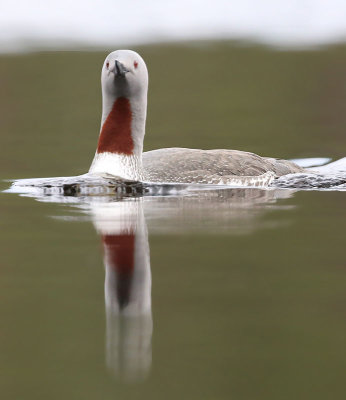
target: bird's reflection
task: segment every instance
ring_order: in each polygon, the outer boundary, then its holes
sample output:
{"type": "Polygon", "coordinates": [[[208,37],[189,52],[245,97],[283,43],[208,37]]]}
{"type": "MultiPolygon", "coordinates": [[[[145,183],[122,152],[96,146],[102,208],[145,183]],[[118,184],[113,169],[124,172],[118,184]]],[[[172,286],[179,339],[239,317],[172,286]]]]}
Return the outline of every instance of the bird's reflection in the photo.
{"type": "Polygon", "coordinates": [[[277,200],[287,199],[295,193],[290,190],[264,190],[252,188],[208,189],[203,190],[193,187],[180,193],[172,184],[170,188],[164,187],[156,195],[150,194],[143,197],[125,197],[121,195],[104,195],[94,191],[87,195],[73,195],[67,196],[58,192],[53,194],[40,189],[24,194],[45,202],[71,203],[84,213],[84,217],[61,217],[65,220],[75,221],[91,217],[94,225],[101,238],[103,246],[105,273],[106,353],[107,367],[115,377],[128,381],[143,380],[149,374],[152,360],[152,343],[153,323],[151,305],[151,274],[147,222],[151,233],[162,235],[169,234],[183,234],[194,232],[210,234],[217,233],[224,233],[228,235],[251,234],[255,229],[270,229],[284,223],[282,219],[273,221],[262,218],[265,213],[272,210],[289,210],[292,206],[284,204],[277,200]]]}
{"type": "Polygon", "coordinates": [[[151,365],[151,342],[153,327],[151,305],[151,278],[148,236],[141,199],[133,201],[92,205],[94,224],[101,236],[104,250],[106,327],[106,359],[107,367],[118,377],[127,381],[141,380],[147,376],[151,365]]]}
{"type": "MultiPolygon", "coordinates": [[[[158,233],[181,233],[195,226],[200,232],[201,226],[211,232],[211,221],[217,222],[218,232],[243,233],[261,225],[257,217],[273,207],[278,198],[288,198],[292,193],[288,191],[267,191],[252,189],[234,189],[226,191],[205,191],[189,197],[158,197],[115,199],[111,197],[99,198],[94,202],[89,199],[87,210],[91,212],[93,223],[102,240],[104,256],[105,276],[106,342],[106,361],[108,369],[118,378],[128,381],[143,380],[149,373],[152,359],[151,350],[153,327],[151,304],[151,277],[148,233],[144,212],[150,223],[151,231],[158,233]]],[[[276,204],[277,208],[282,207],[276,204]]]]}

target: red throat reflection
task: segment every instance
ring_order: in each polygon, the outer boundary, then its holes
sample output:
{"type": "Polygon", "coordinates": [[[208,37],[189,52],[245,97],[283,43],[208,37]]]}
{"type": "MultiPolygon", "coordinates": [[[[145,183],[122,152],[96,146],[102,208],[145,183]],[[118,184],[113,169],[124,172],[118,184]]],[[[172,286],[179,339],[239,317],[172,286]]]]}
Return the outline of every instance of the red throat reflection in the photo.
{"type": "Polygon", "coordinates": [[[134,271],[135,253],[135,235],[130,233],[131,234],[107,235],[103,235],[102,240],[104,247],[105,255],[107,260],[107,264],[116,272],[116,294],[120,309],[124,308],[130,302],[131,286],[134,271]]]}

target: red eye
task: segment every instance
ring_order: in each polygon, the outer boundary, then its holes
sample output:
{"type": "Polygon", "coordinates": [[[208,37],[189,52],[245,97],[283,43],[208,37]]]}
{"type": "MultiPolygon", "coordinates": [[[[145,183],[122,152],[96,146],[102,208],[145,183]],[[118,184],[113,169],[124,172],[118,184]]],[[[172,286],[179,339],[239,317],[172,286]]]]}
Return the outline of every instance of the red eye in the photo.
{"type": "Polygon", "coordinates": [[[137,68],[138,66],[138,62],[136,61],[134,61],[134,67],[137,68]]]}
{"type": "Polygon", "coordinates": [[[109,62],[106,63],[106,67],[108,70],[109,66],[109,62]]]}

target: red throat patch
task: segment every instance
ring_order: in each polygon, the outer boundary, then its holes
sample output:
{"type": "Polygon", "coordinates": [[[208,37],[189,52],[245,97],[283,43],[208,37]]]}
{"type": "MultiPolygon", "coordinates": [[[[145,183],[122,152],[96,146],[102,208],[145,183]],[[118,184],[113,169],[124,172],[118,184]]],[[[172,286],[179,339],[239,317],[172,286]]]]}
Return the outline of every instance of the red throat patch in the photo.
{"type": "Polygon", "coordinates": [[[114,103],[112,109],[102,127],[98,143],[97,153],[107,152],[129,155],[133,154],[134,144],[131,132],[132,112],[130,102],[127,98],[119,97],[114,103]]]}

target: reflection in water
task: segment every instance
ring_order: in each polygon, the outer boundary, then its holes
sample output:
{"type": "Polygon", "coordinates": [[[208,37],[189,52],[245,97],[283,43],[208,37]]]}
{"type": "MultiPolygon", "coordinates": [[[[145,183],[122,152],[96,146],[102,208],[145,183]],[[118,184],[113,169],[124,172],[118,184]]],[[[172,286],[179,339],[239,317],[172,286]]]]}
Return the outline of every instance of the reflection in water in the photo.
{"type": "MultiPolygon", "coordinates": [[[[180,195],[164,195],[124,198],[120,196],[102,195],[84,196],[44,195],[42,191],[24,195],[35,197],[38,201],[72,203],[86,215],[90,215],[94,225],[102,240],[104,253],[105,277],[106,341],[106,360],[107,366],[114,376],[127,381],[143,380],[149,373],[152,361],[151,348],[153,325],[151,305],[151,277],[147,221],[152,234],[182,234],[193,231],[211,233],[243,234],[258,229],[277,227],[282,221],[273,223],[261,217],[268,211],[278,209],[289,209],[293,206],[278,203],[278,199],[285,199],[291,197],[295,191],[284,189],[268,190],[244,188],[232,189],[220,189],[214,190],[192,190],[180,195]]],[[[76,217],[68,216],[61,219],[67,220],[86,219],[80,216],[76,217]]]]}
{"type": "Polygon", "coordinates": [[[155,233],[182,233],[188,230],[228,232],[239,234],[261,227],[265,227],[265,223],[257,218],[267,210],[286,207],[277,205],[277,199],[290,197],[293,192],[286,190],[231,189],[199,191],[188,196],[165,196],[119,199],[111,196],[82,198],[88,214],[90,213],[95,227],[102,239],[104,251],[105,279],[106,335],[106,362],[109,369],[116,377],[128,381],[143,380],[149,373],[152,359],[151,344],[153,329],[151,306],[151,277],[148,234],[144,212],[150,224],[151,231],[155,233]]]}
{"type": "Polygon", "coordinates": [[[137,201],[102,204],[94,204],[92,208],[94,223],[97,230],[101,235],[104,249],[106,326],[106,360],[108,368],[117,376],[130,381],[143,379],[148,373],[151,363],[151,341],[153,326],[151,308],[151,278],[148,235],[143,213],[142,202],[137,201]]]}
{"type": "Polygon", "coordinates": [[[196,232],[214,233],[241,234],[248,233],[260,228],[272,228],[282,224],[282,221],[269,221],[260,218],[266,211],[291,208],[293,206],[280,204],[276,200],[290,198],[296,191],[287,189],[275,190],[266,190],[250,188],[235,188],[233,189],[222,189],[199,191],[187,196],[179,196],[171,197],[163,196],[155,198],[144,198],[144,211],[148,222],[150,233],[169,234],[173,233],[196,232]]]}

